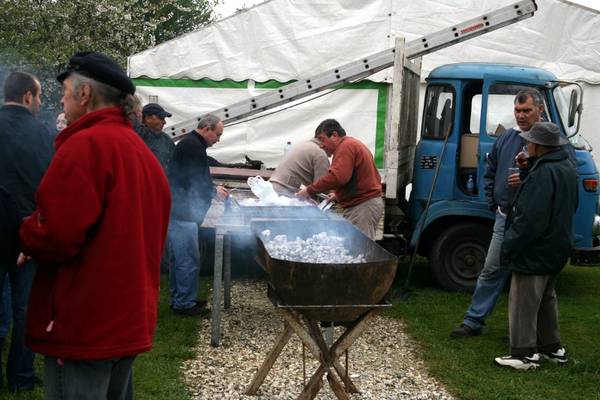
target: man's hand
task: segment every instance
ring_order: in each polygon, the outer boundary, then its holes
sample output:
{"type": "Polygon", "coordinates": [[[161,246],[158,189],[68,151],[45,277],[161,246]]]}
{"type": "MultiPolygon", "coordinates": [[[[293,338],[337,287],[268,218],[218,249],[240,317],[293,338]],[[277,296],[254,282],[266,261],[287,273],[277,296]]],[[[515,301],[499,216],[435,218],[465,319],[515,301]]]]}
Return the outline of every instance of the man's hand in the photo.
{"type": "Polygon", "coordinates": [[[529,166],[528,159],[527,160],[528,155],[524,152],[522,151],[520,152],[519,152],[515,158],[516,165],[520,168],[526,168],[529,166]]]}
{"type": "Polygon", "coordinates": [[[22,267],[27,261],[31,260],[31,257],[26,255],[25,254],[21,252],[18,257],[17,260],[17,267],[22,267]]]}
{"type": "Polygon", "coordinates": [[[306,187],[305,187],[300,190],[301,191],[296,192],[296,197],[303,198],[311,197],[306,187]]]}
{"type": "Polygon", "coordinates": [[[521,185],[520,174],[521,173],[513,173],[508,176],[508,185],[511,187],[517,187],[521,185]]]}
{"type": "Polygon", "coordinates": [[[217,200],[222,201],[226,199],[229,195],[229,194],[228,190],[224,187],[220,185],[216,187],[216,191],[215,198],[216,196],[217,200]]]}

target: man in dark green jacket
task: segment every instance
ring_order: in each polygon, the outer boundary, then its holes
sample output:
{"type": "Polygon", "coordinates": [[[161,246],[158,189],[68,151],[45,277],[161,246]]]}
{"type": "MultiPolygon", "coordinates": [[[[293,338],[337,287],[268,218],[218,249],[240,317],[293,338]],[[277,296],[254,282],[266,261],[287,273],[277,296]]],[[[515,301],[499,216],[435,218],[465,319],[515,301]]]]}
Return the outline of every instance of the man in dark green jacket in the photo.
{"type": "Polygon", "coordinates": [[[578,204],[576,171],[566,150],[559,147],[568,142],[554,123],[538,122],[527,132],[519,133],[527,142],[529,158],[520,163],[521,167],[529,166],[528,171],[522,170],[523,179],[507,218],[505,234],[501,252],[502,261],[512,272],[509,304],[510,356],[495,358],[497,364],[518,369],[534,369],[543,358],[562,363],[567,362],[567,354],[560,342],[560,334],[558,322],[558,309],[555,288],[556,279],[569,257],[572,246],[572,219],[578,204]]]}
{"type": "Polygon", "coordinates": [[[162,131],[166,122],[165,119],[172,116],[170,112],[165,111],[163,107],[156,103],[149,103],[144,106],[142,110],[142,123],[135,128],[139,135],[157,158],[165,170],[174,152],[175,145],[169,135],[162,131]]]}

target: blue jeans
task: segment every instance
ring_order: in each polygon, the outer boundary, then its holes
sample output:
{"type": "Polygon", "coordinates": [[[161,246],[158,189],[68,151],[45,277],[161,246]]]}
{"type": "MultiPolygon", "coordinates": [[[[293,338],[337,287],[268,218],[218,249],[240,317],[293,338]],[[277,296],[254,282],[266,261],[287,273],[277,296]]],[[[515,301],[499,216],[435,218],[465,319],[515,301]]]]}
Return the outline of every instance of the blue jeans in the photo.
{"type": "Polygon", "coordinates": [[[12,318],[11,296],[10,285],[10,279],[5,279],[6,273],[4,273],[3,277],[0,277],[0,281],[4,280],[4,284],[0,288],[0,338],[5,338],[8,334],[10,329],[12,318]]]}
{"type": "Polygon", "coordinates": [[[44,380],[45,400],[125,400],[129,398],[131,372],[135,356],[105,360],[82,361],[72,360],[64,360],[60,365],[58,358],[46,356],[44,362],[45,373],[44,380]]]}
{"type": "Polygon", "coordinates": [[[484,265],[484,266],[478,278],[470,306],[463,320],[463,324],[475,330],[481,330],[485,325],[485,320],[493,310],[508,278],[511,275],[509,270],[500,265],[500,255],[502,243],[503,242],[506,217],[497,211],[493,229],[493,233],[484,265]]]}
{"type": "Polygon", "coordinates": [[[197,223],[193,222],[171,219],[169,226],[168,235],[171,246],[171,264],[169,273],[171,300],[171,306],[175,309],[185,309],[195,306],[197,299],[198,293],[200,261],[200,254],[197,223]]]}
{"type": "Polygon", "coordinates": [[[37,266],[33,261],[29,261],[19,268],[11,264],[0,266],[0,287],[4,286],[4,280],[8,273],[11,288],[12,316],[13,322],[11,339],[6,370],[7,381],[11,389],[29,389],[33,387],[37,380],[34,374],[34,354],[25,344],[25,331],[27,307],[34,276],[37,266]]]}

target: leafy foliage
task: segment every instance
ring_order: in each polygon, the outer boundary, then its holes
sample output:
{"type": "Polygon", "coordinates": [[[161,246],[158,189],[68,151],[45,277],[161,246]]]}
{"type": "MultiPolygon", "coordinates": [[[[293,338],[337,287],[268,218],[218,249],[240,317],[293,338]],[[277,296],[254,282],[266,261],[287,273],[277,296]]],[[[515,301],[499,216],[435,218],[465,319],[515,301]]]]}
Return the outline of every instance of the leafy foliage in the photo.
{"type": "Polygon", "coordinates": [[[213,9],[221,0],[0,0],[0,58],[5,67],[24,69],[38,74],[43,82],[46,76],[54,76],[66,63],[71,55],[78,51],[93,50],[109,54],[125,67],[127,56],[168,40],[212,22],[216,18],[213,9]]]}

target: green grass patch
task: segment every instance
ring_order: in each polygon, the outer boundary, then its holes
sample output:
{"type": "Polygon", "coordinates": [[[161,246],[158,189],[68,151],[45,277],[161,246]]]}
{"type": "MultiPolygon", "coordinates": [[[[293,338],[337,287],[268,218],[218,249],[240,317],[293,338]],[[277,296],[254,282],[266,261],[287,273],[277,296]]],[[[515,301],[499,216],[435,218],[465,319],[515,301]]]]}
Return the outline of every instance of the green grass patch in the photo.
{"type": "MultiPolygon", "coordinates": [[[[571,355],[568,365],[558,366],[546,363],[538,371],[516,371],[500,368],[493,364],[493,357],[508,354],[508,345],[503,338],[508,334],[507,311],[507,292],[502,295],[494,313],[489,319],[485,335],[460,341],[449,337],[450,330],[460,323],[471,298],[470,294],[449,293],[434,287],[427,264],[423,260],[416,267],[411,291],[407,299],[395,303],[388,315],[403,319],[406,323],[409,334],[420,343],[423,357],[432,375],[442,382],[457,399],[574,399],[600,399],[600,355],[596,338],[600,329],[600,268],[592,269],[568,267],[561,273],[557,285],[563,343],[571,355]]],[[[134,365],[135,397],[139,399],[167,399],[182,400],[190,398],[182,379],[181,366],[184,361],[193,358],[193,348],[198,338],[199,322],[198,318],[176,317],[169,311],[168,280],[163,277],[159,308],[159,318],[154,348],[151,352],[139,356],[134,365]]],[[[13,396],[4,387],[0,392],[1,399],[40,400],[44,397],[42,389],[13,396]]],[[[407,266],[403,262],[399,271],[396,285],[397,289],[404,283],[407,266]]],[[[36,365],[39,376],[43,376],[40,356],[36,365]]],[[[202,279],[205,296],[210,278],[202,279]]]]}
{"type": "MultiPolygon", "coordinates": [[[[136,399],[161,400],[186,400],[190,398],[182,379],[181,367],[183,362],[194,357],[193,349],[198,337],[200,321],[197,317],[188,317],[176,316],[171,313],[169,306],[170,302],[167,276],[162,276],[157,329],[155,334],[154,347],[151,352],[139,355],[134,364],[134,395],[136,399]]],[[[6,380],[4,386],[0,391],[0,399],[29,400],[43,400],[43,390],[39,388],[32,392],[21,393],[13,395],[6,389],[6,380]]],[[[38,376],[43,377],[43,365],[41,356],[36,356],[36,369],[38,376]]],[[[210,278],[202,279],[201,297],[205,298],[209,285],[210,278]]],[[[2,367],[6,367],[6,349],[3,353],[2,367]]]]}
{"type": "MultiPolygon", "coordinates": [[[[412,288],[406,300],[396,302],[388,315],[403,319],[407,325],[409,334],[421,344],[422,356],[426,362],[432,375],[442,382],[457,399],[600,399],[600,360],[596,336],[600,330],[600,268],[567,267],[560,275],[557,285],[562,341],[570,355],[569,363],[560,366],[545,362],[538,371],[516,371],[494,366],[493,358],[508,354],[508,344],[505,338],[508,334],[507,303],[507,291],[502,295],[493,314],[488,320],[488,325],[483,336],[459,340],[448,337],[451,329],[459,325],[471,300],[471,294],[450,293],[436,288],[431,279],[427,265],[423,261],[416,265],[412,288]]],[[[407,271],[406,265],[402,264],[398,274],[397,287],[404,283],[407,271]]]]}

